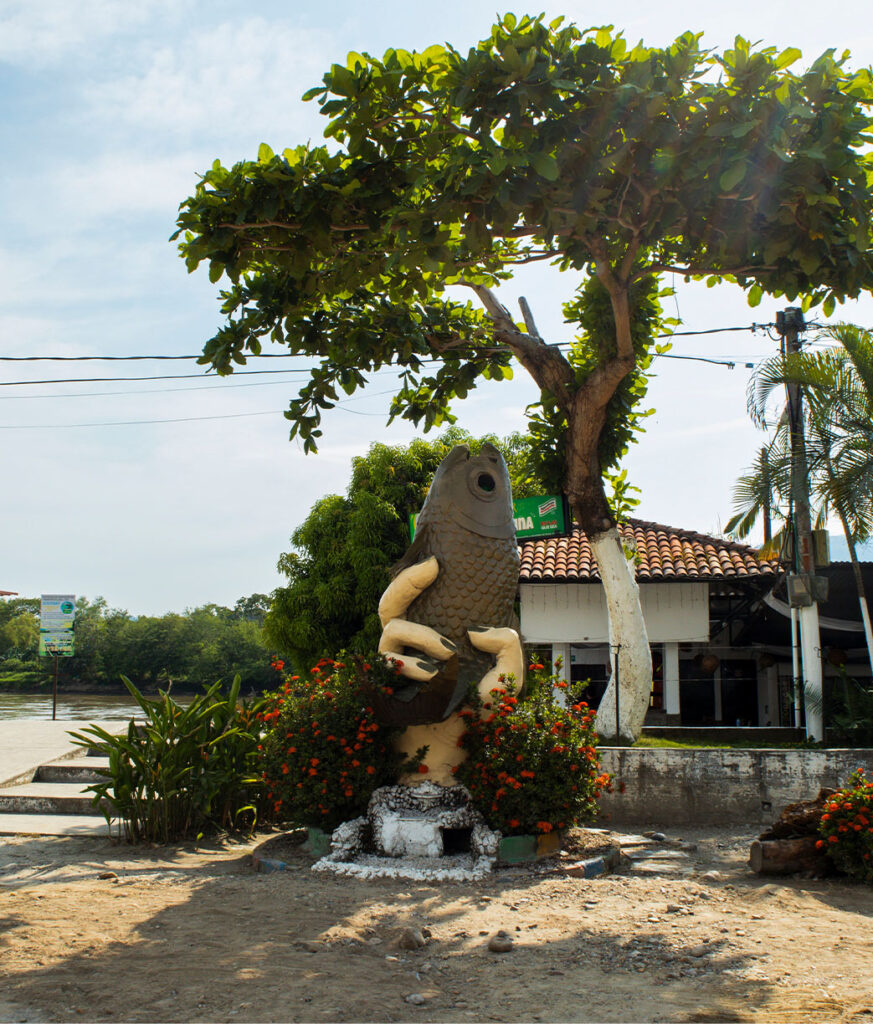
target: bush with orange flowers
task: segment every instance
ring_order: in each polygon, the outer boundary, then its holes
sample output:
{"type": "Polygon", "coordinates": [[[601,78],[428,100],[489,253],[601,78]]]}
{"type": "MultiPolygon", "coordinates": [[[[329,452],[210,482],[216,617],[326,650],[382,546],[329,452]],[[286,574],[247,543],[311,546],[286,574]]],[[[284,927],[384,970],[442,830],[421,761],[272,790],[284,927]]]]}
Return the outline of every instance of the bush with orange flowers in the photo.
{"type": "Polygon", "coordinates": [[[570,707],[561,706],[556,695],[566,689],[566,683],[544,672],[541,665],[529,667],[528,694],[519,698],[510,679],[491,691],[491,701],[459,712],[467,720],[467,728],[459,743],[469,756],[455,771],[456,777],[465,785],[489,826],[507,835],[546,833],[594,818],[602,789],[609,787],[609,776],[601,770],[596,747],[597,739],[593,726],[595,711],[581,701],[570,707]]]}
{"type": "Polygon", "coordinates": [[[399,730],[378,723],[370,700],[374,687],[384,688],[397,675],[394,666],[381,656],[339,655],[338,660],[322,659],[305,677],[287,676],[283,684],[270,698],[261,715],[265,730],[260,752],[263,776],[269,800],[278,820],[330,829],[365,812],[371,793],[378,787],[396,784],[401,773],[417,769],[423,758],[406,759],[395,751],[392,741],[399,730]]]}
{"type": "Polygon", "coordinates": [[[839,870],[869,884],[873,884],[873,782],[867,779],[863,769],[858,768],[850,777],[848,786],[836,793],[824,807],[819,828],[820,836],[816,846],[825,851],[839,870]]]}

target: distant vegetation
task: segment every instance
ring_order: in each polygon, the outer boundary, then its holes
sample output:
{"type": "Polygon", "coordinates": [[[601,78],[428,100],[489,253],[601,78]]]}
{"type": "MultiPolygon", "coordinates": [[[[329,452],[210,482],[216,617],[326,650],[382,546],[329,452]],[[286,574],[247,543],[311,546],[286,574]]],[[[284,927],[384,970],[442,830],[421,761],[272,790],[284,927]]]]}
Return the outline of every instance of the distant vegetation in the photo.
{"type": "MultiPolygon", "coordinates": [[[[179,614],[136,617],[123,610],[110,609],[103,598],[78,598],[75,625],[76,656],[60,659],[60,681],[68,689],[125,692],[120,678],[123,673],[140,688],[152,691],[172,685],[174,689],[193,690],[219,682],[229,686],[236,674],[241,676],[243,693],[263,690],[273,682],[269,653],[262,638],[262,623],[271,599],[266,595],[256,594],[238,600],[233,608],[210,604],[179,614]]],[[[52,659],[38,656],[39,598],[0,599],[0,689],[30,691],[51,684],[52,659]]]]}

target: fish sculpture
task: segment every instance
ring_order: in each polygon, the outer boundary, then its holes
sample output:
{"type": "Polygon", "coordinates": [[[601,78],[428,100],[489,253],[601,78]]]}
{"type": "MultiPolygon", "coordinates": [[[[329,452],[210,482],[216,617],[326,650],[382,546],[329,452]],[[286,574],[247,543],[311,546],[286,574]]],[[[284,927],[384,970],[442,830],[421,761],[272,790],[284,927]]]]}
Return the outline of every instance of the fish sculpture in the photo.
{"type": "Polygon", "coordinates": [[[485,443],[479,455],[472,456],[467,445],[456,446],[439,465],[423,507],[417,519],[413,544],[393,568],[393,576],[429,558],[438,560],[439,574],[408,606],[405,619],[431,628],[452,644],[454,653],[440,664],[439,672],[427,682],[402,681],[390,699],[380,700],[377,711],[383,720],[400,726],[442,722],[463,702],[472,685],[478,684],[493,665],[493,656],[472,646],[467,631],[491,627],[518,627],[514,609],[520,569],[509,475],[503,456],[493,445],[485,443]]]}

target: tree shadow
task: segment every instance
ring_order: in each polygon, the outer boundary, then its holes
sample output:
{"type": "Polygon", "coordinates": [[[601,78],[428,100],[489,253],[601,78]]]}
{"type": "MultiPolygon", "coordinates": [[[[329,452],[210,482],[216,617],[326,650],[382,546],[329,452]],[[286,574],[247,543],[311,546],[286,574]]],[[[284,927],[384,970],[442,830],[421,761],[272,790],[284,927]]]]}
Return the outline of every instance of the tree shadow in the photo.
{"type": "MultiPolygon", "coordinates": [[[[10,914],[2,937],[7,951],[4,988],[7,998],[37,1009],[47,1019],[317,1021],[340,1020],[676,1020],[714,1013],[719,1020],[749,1019],[735,1015],[746,1000],[766,1001],[773,986],[749,974],[753,961],[715,941],[703,955],[689,952],[689,938],[663,930],[629,937],[627,925],[601,918],[594,924],[581,912],[563,920],[560,935],[551,928],[549,901],[539,890],[547,875],[524,870],[500,871],[480,884],[430,884],[394,879],[361,880],[311,872],[306,864],[273,874],[256,874],[243,856],[226,849],[186,865],[184,851],[140,851],[116,879],[93,882],[94,863],[46,880],[38,890],[18,893],[28,900],[10,914]],[[504,956],[487,951],[488,936],[499,926],[515,937],[515,949],[504,956]],[[405,950],[396,944],[400,931],[411,925],[430,934],[425,947],[405,950]],[[46,948],[48,929],[60,925],[68,932],[46,948]],[[425,1001],[420,1008],[406,999],[414,993],[425,1001]],[[155,872],[155,862],[175,870],[155,872]]],[[[573,899],[598,893],[599,881],[578,880],[573,899]]]]}

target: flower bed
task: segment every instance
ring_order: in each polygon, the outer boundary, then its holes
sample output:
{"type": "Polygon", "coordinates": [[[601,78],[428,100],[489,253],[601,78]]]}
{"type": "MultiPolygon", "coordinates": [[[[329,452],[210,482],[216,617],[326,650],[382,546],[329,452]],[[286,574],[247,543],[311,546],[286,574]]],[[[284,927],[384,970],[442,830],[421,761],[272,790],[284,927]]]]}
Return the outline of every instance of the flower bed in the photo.
{"type": "Polygon", "coordinates": [[[869,884],[873,884],[873,782],[867,779],[863,770],[859,769],[852,774],[847,787],[837,792],[825,806],[819,829],[821,837],[816,845],[825,851],[838,869],[869,884]]]}
{"type": "Polygon", "coordinates": [[[580,701],[568,708],[559,703],[556,695],[567,687],[561,679],[543,674],[542,666],[531,666],[530,693],[520,700],[510,680],[491,691],[491,700],[460,712],[468,727],[459,742],[469,757],[455,770],[456,777],[469,789],[475,804],[491,827],[508,836],[549,833],[592,818],[597,810],[597,801],[603,789],[609,786],[609,776],[600,769],[593,726],[595,711],[580,701]]]}

